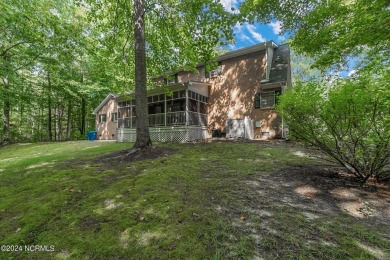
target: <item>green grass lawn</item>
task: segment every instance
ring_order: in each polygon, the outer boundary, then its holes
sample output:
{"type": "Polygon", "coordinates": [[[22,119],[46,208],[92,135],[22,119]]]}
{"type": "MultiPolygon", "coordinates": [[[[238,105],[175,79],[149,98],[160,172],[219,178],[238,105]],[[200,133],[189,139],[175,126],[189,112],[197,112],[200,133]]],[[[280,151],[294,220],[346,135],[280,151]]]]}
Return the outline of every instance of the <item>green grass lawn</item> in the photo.
{"type": "Polygon", "coordinates": [[[132,146],[126,143],[76,141],[71,142],[32,144],[17,144],[0,149],[0,245],[23,246],[22,251],[7,252],[5,246],[0,254],[0,259],[221,259],[276,259],[385,259],[390,256],[389,224],[352,217],[336,207],[323,211],[316,201],[300,200],[298,196],[283,178],[284,174],[295,174],[297,169],[310,169],[321,166],[321,162],[297,152],[297,148],[276,143],[209,143],[187,144],[158,144],[158,146],[177,149],[169,156],[135,162],[111,164],[97,158],[132,146]],[[46,245],[50,251],[26,252],[24,245],[46,245]]]}

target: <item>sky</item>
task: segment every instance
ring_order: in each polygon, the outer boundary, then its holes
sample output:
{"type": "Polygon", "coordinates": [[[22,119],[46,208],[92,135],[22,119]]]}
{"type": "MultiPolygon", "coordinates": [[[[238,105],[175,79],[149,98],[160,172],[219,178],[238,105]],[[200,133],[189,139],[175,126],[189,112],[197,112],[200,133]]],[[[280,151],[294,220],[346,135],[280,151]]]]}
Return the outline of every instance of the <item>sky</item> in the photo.
{"type": "MultiPolygon", "coordinates": [[[[234,27],[234,33],[235,43],[227,46],[228,49],[232,51],[250,46],[267,41],[272,40],[277,44],[280,44],[286,41],[290,36],[289,34],[284,35],[280,35],[281,28],[282,24],[278,21],[274,21],[268,24],[262,24],[258,23],[250,24],[246,23],[242,24],[236,24],[234,27]]],[[[344,70],[335,72],[338,76],[343,77],[347,77],[351,76],[356,72],[354,68],[356,63],[356,59],[349,59],[347,66],[344,70]]],[[[220,0],[221,4],[222,4],[226,11],[231,12],[238,12],[239,6],[242,0],[220,0]],[[232,11],[232,6],[235,9],[232,11]]]]}
{"type": "MultiPolygon", "coordinates": [[[[250,46],[267,41],[272,40],[277,44],[283,43],[288,37],[279,35],[281,28],[282,24],[278,21],[274,21],[271,23],[266,25],[258,23],[250,24],[246,23],[242,24],[236,24],[234,28],[235,40],[237,41],[233,44],[231,44],[227,47],[231,50],[234,50],[250,46]]],[[[241,0],[220,0],[226,11],[230,12],[237,12],[241,0]],[[232,6],[235,9],[232,11],[232,6]]]]}

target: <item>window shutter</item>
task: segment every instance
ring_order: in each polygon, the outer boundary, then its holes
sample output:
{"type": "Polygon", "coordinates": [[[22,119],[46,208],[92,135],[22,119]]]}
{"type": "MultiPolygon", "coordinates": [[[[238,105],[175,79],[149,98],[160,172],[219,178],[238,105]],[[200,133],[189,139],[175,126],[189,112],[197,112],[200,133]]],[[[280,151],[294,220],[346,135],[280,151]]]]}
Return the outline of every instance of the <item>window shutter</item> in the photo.
{"type": "Polygon", "coordinates": [[[260,108],[260,93],[257,93],[255,96],[255,108],[260,108]]]}

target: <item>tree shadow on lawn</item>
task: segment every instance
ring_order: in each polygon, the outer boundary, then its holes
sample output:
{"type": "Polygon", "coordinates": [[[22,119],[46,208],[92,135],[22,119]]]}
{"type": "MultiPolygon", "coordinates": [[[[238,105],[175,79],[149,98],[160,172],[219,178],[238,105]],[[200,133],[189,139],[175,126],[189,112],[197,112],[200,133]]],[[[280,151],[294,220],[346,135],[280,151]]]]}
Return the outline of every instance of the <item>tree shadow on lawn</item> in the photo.
{"type": "Polygon", "coordinates": [[[280,201],[305,208],[313,208],[324,213],[343,212],[357,219],[365,220],[371,223],[376,222],[378,223],[389,224],[390,220],[390,186],[388,183],[380,184],[373,183],[362,187],[360,180],[340,169],[335,168],[331,169],[320,166],[297,166],[284,169],[277,173],[268,176],[266,180],[260,178],[260,182],[267,182],[272,187],[280,184],[285,192],[279,194],[276,198],[280,201]]]}
{"type": "Polygon", "coordinates": [[[322,166],[290,166],[276,172],[263,174],[259,176],[251,176],[243,181],[246,185],[238,184],[233,197],[242,202],[233,202],[229,208],[220,205],[216,206],[222,215],[226,215],[236,219],[230,224],[239,228],[241,233],[251,237],[256,245],[256,256],[268,258],[276,257],[281,258],[289,257],[311,259],[333,259],[363,257],[370,259],[389,259],[390,255],[390,206],[389,185],[382,185],[361,187],[359,180],[336,169],[329,169],[322,166]]]}
{"type": "Polygon", "coordinates": [[[151,159],[155,159],[163,157],[168,157],[178,151],[178,148],[166,147],[160,146],[162,147],[155,147],[144,149],[139,150],[131,154],[129,149],[127,149],[107,154],[94,159],[91,162],[91,159],[75,159],[66,161],[62,163],[62,168],[69,168],[92,167],[97,167],[101,171],[112,169],[121,168],[126,167],[130,165],[129,163],[151,159]]]}
{"type": "MultiPolygon", "coordinates": [[[[211,241],[208,251],[218,259],[229,258],[247,258],[251,256],[268,259],[284,258],[299,259],[348,259],[352,258],[369,259],[387,259],[390,255],[390,206],[389,185],[361,187],[358,180],[334,168],[330,169],[320,164],[314,166],[310,164],[283,166],[276,166],[277,170],[247,174],[232,172],[223,155],[217,159],[199,162],[199,175],[193,173],[193,181],[184,180],[185,174],[169,179],[168,190],[179,194],[184,212],[179,208],[174,222],[184,226],[197,227],[190,220],[194,218],[206,218],[210,230],[207,241],[211,241]],[[196,214],[192,211],[195,204],[205,212],[196,214]],[[186,213],[187,217],[178,216],[186,213]]],[[[88,166],[97,167],[98,172],[131,167],[132,162],[168,156],[176,152],[178,148],[158,147],[137,156],[128,154],[128,150],[112,153],[93,160],[85,161],[75,160],[67,166],[84,167],[85,164],[96,164],[88,166]]],[[[82,218],[79,223],[79,227],[99,231],[101,224],[111,223],[112,219],[100,218],[82,218]]],[[[119,171],[111,173],[107,172],[107,181],[103,185],[110,185],[122,178],[127,178],[129,173],[119,171]]],[[[270,157],[266,157],[253,162],[240,160],[240,168],[255,162],[259,169],[265,170],[262,160],[270,157]]],[[[205,158],[210,147],[204,144],[196,146],[203,151],[205,158]]],[[[282,143],[277,145],[296,151],[302,149],[282,143]]],[[[129,172],[136,175],[142,172],[142,167],[129,172]]],[[[267,143],[259,145],[274,148],[275,144],[267,143]]],[[[280,164],[278,157],[274,157],[274,162],[280,164]]],[[[221,146],[222,151],[227,147],[221,146]]],[[[98,174],[94,170],[92,174],[98,174]]]]}

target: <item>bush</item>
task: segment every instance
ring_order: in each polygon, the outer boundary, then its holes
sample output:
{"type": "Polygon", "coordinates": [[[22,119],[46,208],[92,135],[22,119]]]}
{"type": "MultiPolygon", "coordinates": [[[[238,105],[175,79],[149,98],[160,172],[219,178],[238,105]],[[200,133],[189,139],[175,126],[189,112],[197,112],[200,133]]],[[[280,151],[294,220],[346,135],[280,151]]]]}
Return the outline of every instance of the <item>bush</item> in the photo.
{"type": "Polygon", "coordinates": [[[305,84],[298,84],[289,90],[280,98],[280,102],[277,108],[278,112],[282,114],[289,128],[289,133],[300,142],[318,148],[329,155],[332,159],[358,177],[365,183],[369,177],[374,177],[379,181],[390,180],[390,100],[389,69],[384,67],[375,75],[364,73],[356,78],[339,80],[331,86],[317,81],[312,81],[305,84]]]}

